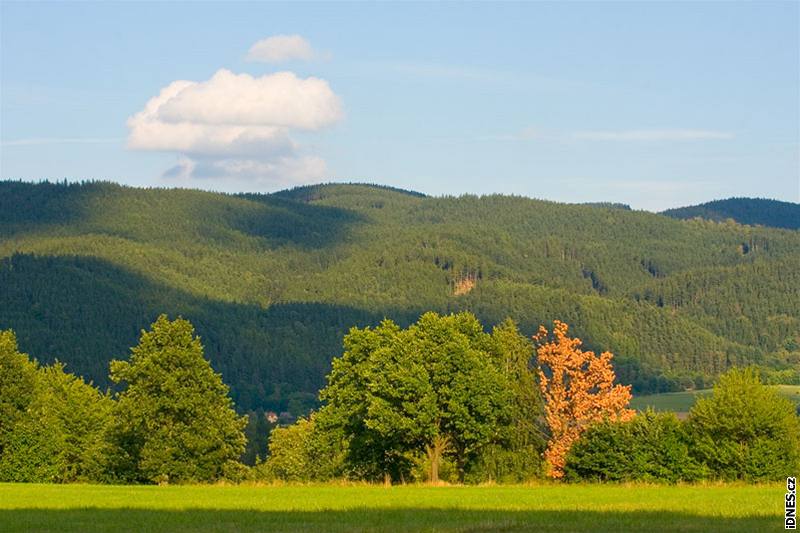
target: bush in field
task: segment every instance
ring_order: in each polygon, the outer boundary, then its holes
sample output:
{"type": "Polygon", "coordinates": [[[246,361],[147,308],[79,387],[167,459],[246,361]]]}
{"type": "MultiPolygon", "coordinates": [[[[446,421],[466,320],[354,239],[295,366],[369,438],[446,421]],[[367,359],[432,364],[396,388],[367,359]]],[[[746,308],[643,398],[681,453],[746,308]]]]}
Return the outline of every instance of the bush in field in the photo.
{"type": "Polygon", "coordinates": [[[476,459],[470,463],[465,478],[465,482],[470,483],[495,482],[502,483],[520,483],[533,480],[544,476],[544,467],[541,457],[542,447],[531,444],[510,447],[497,444],[491,444],[483,449],[476,459]]]}
{"type": "Polygon", "coordinates": [[[585,480],[596,481],[620,481],[675,482],[701,479],[706,473],[690,454],[690,442],[684,426],[673,413],[658,413],[647,411],[626,422],[606,420],[590,427],[572,447],[567,457],[564,476],[571,481],[585,480]]]}
{"type": "Polygon", "coordinates": [[[763,480],[778,480],[796,474],[800,469],[800,420],[795,413],[795,406],[775,390],[763,385],[754,369],[733,369],[721,376],[710,397],[699,399],[690,412],[689,427],[693,441],[692,452],[697,458],[708,466],[714,476],[728,480],[742,479],[750,481],[763,480]]]}
{"type": "Polygon", "coordinates": [[[37,370],[33,397],[22,417],[17,421],[7,439],[0,463],[0,478],[11,481],[42,482],[55,482],[96,481],[102,479],[106,448],[105,441],[106,430],[109,424],[113,402],[110,398],[76,376],[65,372],[62,364],[57,363],[48,367],[42,367],[37,370]]]}
{"type": "Polygon", "coordinates": [[[203,348],[190,323],[182,318],[171,322],[162,314],[152,326],[150,331],[142,332],[139,344],[133,348],[130,361],[111,361],[111,380],[126,385],[115,406],[111,438],[110,470],[116,479],[129,482],[173,482],[214,481],[239,470],[236,464],[245,447],[244,427],[246,420],[235,413],[226,385],[204,357],[203,348]]]}
{"type": "Polygon", "coordinates": [[[309,418],[301,418],[291,426],[274,428],[270,433],[268,458],[255,467],[256,479],[269,481],[278,479],[288,481],[323,481],[344,476],[344,466],[345,444],[341,435],[337,436],[336,431],[321,431],[317,424],[313,413],[309,418]]]}

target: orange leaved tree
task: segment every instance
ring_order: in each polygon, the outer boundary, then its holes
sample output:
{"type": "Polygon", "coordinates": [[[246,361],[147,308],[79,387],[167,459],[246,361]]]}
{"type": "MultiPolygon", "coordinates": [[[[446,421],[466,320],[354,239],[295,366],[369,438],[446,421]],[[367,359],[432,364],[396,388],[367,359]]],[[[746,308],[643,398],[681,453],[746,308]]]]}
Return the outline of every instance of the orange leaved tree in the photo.
{"type": "Polygon", "coordinates": [[[537,347],[538,369],[541,390],[545,405],[545,414],[551,436],[544,456],[549,466],[549,475],[554,478],[562,477],[567,454],[572,445],[591,424],[607,418],[614,420],[627,420],[633,417],[634,411],[626,408],[631,398],[630,386],[614,385],[615,375],[610,362],[614,354],[605,351],[598,357],[594,352],[581,350],[581,339],[568,337],[568,324],[555,320],[552,335],[542,326],[534,337],[537,347]]]}

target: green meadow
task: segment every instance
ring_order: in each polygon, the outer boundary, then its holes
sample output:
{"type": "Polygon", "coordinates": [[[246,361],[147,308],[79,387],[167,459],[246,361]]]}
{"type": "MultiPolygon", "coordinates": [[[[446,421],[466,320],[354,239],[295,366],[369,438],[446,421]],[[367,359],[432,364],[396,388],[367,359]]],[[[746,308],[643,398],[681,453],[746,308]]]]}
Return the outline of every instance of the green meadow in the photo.
{"type": "MultiPolygon", "coordinates": [[[[704,389],[702,390],[690,391],[634,396],[630,404],[632,408],[642,411],[650,407],[657,411],[669,411],[683,413],[688,412],[694,404],[698,398],[712,394],[712,389],[704,389]]],[[[775,387],[781,394],[800,405],[800,386],[796,385],[776,385],[775,387]]]]}
{"type": "Polygon", "coordinates": [[[647,485],[545,484],[525,486],[418,486],[331,485],[233,486],[125,486],[0,484],[0,532],[56,531],[144,531],[161,532],[204,531],[216,532],[263,531],[287,532],[304,531],[473,531],[544,531],[565,532],[588,531],[710,531],[782,531],[783,486],[779,484],[759,485],[691,485],[663,486],[647,485]]]}

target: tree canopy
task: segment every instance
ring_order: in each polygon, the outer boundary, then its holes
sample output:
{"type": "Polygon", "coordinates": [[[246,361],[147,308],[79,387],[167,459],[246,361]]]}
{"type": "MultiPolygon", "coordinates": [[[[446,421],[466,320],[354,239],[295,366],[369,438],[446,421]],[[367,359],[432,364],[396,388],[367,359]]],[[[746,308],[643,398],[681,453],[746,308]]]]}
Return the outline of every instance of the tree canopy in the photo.
{"type": "MultiPolygon", "coordinates": [[[[375,328],[353,328],[345,338],[345,355],[334,361],[327,387],[321,391],[321,398],[327,403],[320,414],[326,425],[341,427],[349,438],[349,459],[356,470],[362,469],[368,477],[408,478],[414,461],[427,460],[429,480],[438,481],[441,462],[447,456],[454,461],[458,477],[463,480],[469,461],[477,456],[486,446],[503,438],[503,428],[520,422],[510,419],[516,404],[518,410],[527,413],[537,410],[538,404],[527,406],[518,405],[528,400],[538,402],[537,395],[514,394],[510,384],[518,377],[520,355],[504,350],[510,344],[507,337],[513,333],[506,328],[496,333],[506,337],[500,341],[485,332],[473,314],[465,313],[444,316],[426,312],[416,323],[404,330],[388,319],[375,328]]],[[[535,384],[531,380],[526,386],[533,388],[535,384]]]]}
{"type": "Polygon", "coordinates": [[[142,332],[139,344],[132,349],[130,361],[112,361],[111,366],[111,379],[125,387],[118,395],[114,410],[112,461],[120,480],[164,482],[210,481],[221,477],[226,468],[238,460],[245,448],[244,419],[236,414],[226,386],[204,357],[203,348],[190,323],[181,318],[171,321],[162,314],[153,324],[150,330],[142,332]]]}
{"type": "Polygon", "coordinates": [[[627,407],[631,398],[630,387],[615,383],[616,377],[610,363],[613,356],[609,351],[596,356],[594,352],[581,350],[581,339],[568,337],[568,325],[560,321],[555,321],[552,336],[543,325],[534,339],[537,344],[537,360],[539,367],[539,383],[544,401],[545,414],[551,437],[544,455],[550,468],[549,474],[556,479],[562,477],[567,455],[575,441],[593,424],[606,419],[615,420],[630,420],[635,412],[627,407]]]}
{"type": "Polygon", "coordinates": [[[30,361],[27,355],[19,352],[14,331],[8,330],[0,332],[0,453],[2,453],[6,438],[17,421],[21,418],[33,399],[36,376],[36,365],[30,361]]]}

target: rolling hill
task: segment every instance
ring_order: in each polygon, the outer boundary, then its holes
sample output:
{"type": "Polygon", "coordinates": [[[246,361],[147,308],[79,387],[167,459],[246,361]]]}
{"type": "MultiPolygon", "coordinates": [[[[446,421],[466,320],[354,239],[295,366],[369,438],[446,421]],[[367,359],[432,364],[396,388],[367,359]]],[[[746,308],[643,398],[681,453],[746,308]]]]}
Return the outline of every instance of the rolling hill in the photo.
{"type": "Polygon", "coordinates": [[[511,315],[526,333],[559,317],[592,348],[614,351],[619,377],[640,392],[660,392],[704,385],[729,365],[752,363],[773,369],[778,378],[797,376],[800,353],[800,231],[699,220],[684,220],[607,205],[564,204],[502,195],[433,198],[389,187],[338,184],[304,187],[269,195],[226,195],[193,190],[132,188],[104,182],[78,184],[28,183],[0,181],[0,329],[14,328],[21,348],[42,361],[62,360],[71,370],[107,387],[108,360],[127,356],[139,333],[161,313],[186,316],[196,326],[214,367],[223,374],[240,409],[266,408],[300,413],[312,406],[332,358],[341,352],[341,337],[351,326],[373,324],[388,316],[405,325],[424,311],[473,310],[488,327],[511,315]]]}
{"type": "Polygon", "coordinates": [[[687,207],[667,210],[663,212],[664,215],[680,219],[701,218],[716,221],[724,221],[730,219],[738,223],[742,224],[791,229],[800,229],[800,204],[769,199],[751,198],[730,198],[687,207]]]}

